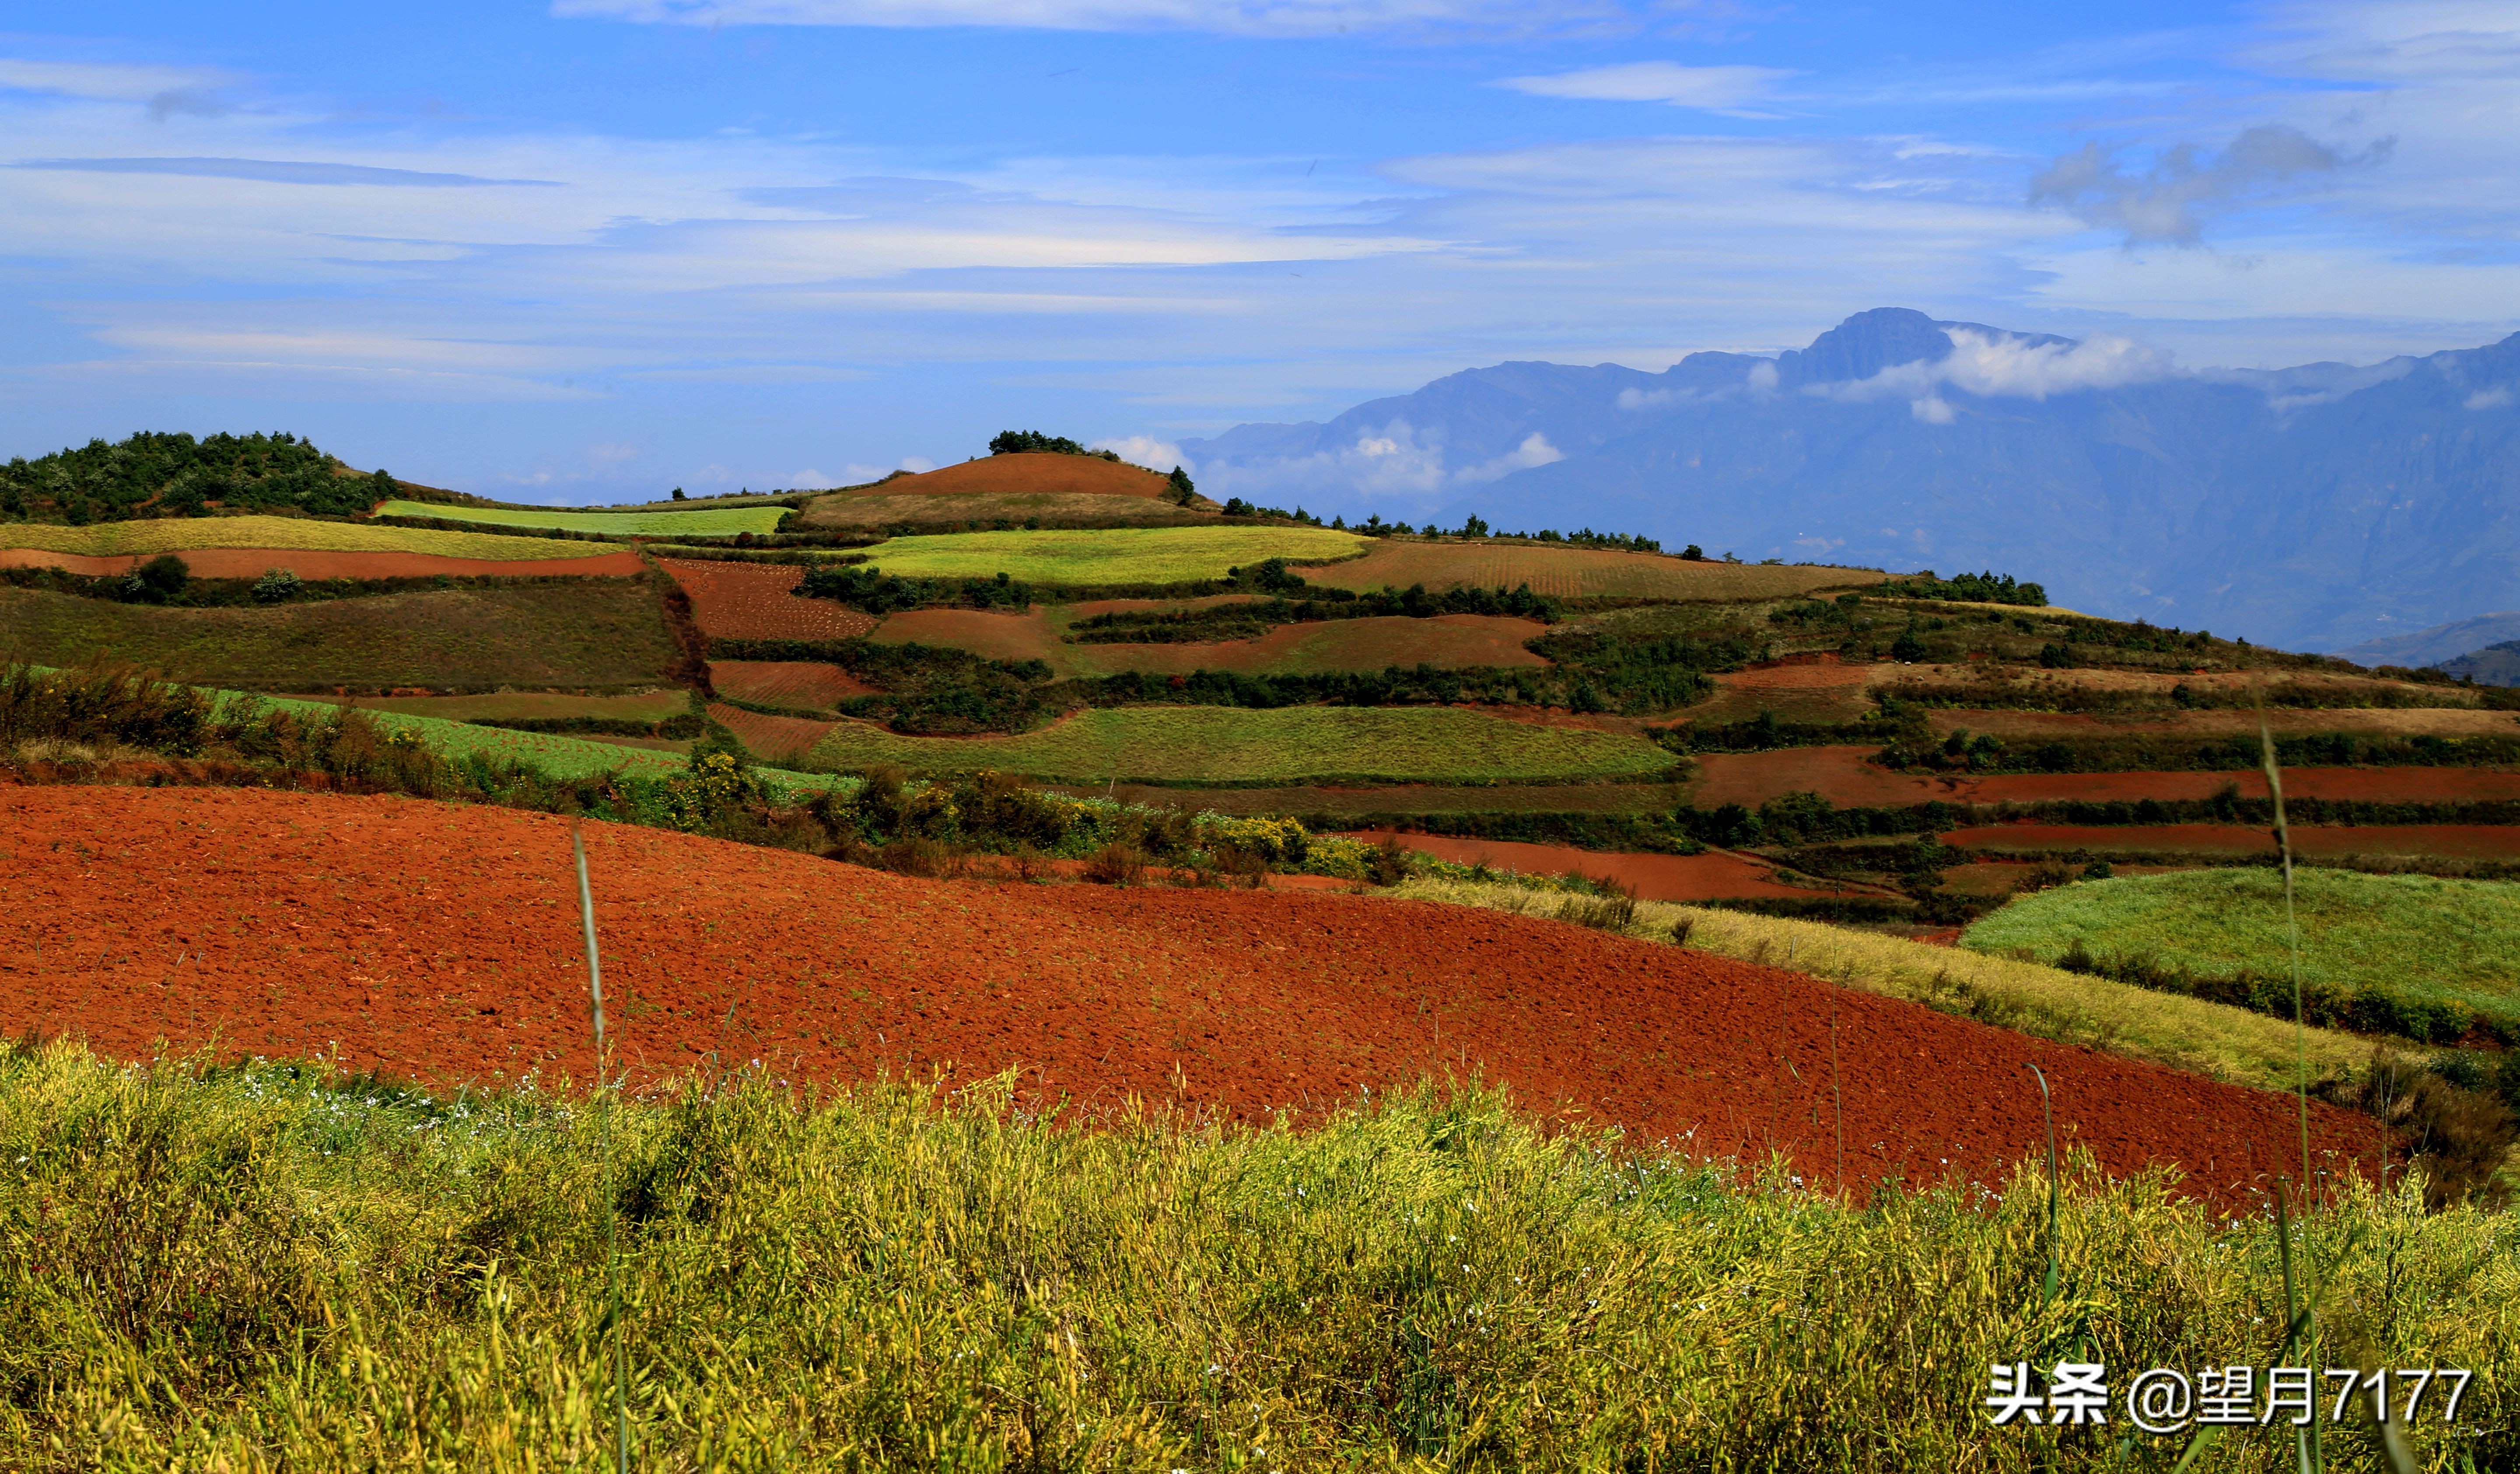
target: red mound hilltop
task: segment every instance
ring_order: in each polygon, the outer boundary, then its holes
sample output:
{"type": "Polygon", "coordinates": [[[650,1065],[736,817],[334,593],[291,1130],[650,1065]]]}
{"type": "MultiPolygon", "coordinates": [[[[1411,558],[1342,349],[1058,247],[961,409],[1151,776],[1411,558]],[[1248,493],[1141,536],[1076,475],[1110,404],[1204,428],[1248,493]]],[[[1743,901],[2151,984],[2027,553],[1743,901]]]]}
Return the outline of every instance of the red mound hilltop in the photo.
{"type": "Polygon", "coordinates": [[[1033,452],[990,456],[919,474],[900,476],[878,483],[881,493],[1088,494],[1117,495],[1150,499],[1160,497],[1168,488],[1167,476],[1146,469],[1091,456],[1033,452]]]}
{"type": "MultiPolygon", "coordinates": [[[[2058,1131],[2121,1173],[2157,1159],[2184,1162],[2197,1191],[2233,1205],[2296,1150],[2291,1100],[1990,1028],[1767,967],[1502,914],[1342,895],[922,881],[774,851],[629,826],[587,826],[610,1010],[630,1073],[652,1080],[715,1051],[796,1080],[1022,1072],[1026,1092],[1095,1107],[1137,1094],[1251,1119],[1451,1073],[1484,1071],[1532,1105],[1711,1156],[1786,1151],[1809,1182],[1833,1182],[1832,1044],[1843,1084],[1845,1160],[1850,1184],[1958,1172],[1985,1181],[2042,1139],[2032,1060],[2055,1087],[2058,1131]]],[[[222,1050],[315,1055],[448,1083],[593,1071],[565,822],[548,817],[406,800],[235,790],[0,786],[0,1030],[80,1034],[101,1051],[129,1058],[216,1039],[222,1050]]],[[[2313,1144],[2331,1162],[2370,1140],[2366,1123],[2320,1106],[2313,1144]]]]}

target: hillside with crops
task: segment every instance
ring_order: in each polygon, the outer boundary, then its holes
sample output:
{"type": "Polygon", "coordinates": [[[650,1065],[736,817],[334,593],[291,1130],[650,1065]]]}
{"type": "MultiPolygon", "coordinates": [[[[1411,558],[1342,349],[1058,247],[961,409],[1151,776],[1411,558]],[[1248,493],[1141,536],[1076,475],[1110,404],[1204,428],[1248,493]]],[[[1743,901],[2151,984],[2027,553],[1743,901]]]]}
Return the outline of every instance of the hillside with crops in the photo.
{"type": "MultiPolygon", "coordinates": [[[[1412,1463],[1387,1450],[1481,1447],[1486,1466],[1785,1467],[1778,1430],[1897,1440],[1889,1466],[1986,1467],[1969,1421],[1980,1390],[1934,1369],[2085,1338],[2110,1360],[2282,1357],[2287,1254],[2316,1259],[2335,1348],[2491,1371],[2420,1448],[2511,1457],[2514,1268],[2505,1243],[2520,1094],[2520,695],[2429,670],[2376,668],[2052,605],[2036,573],[1743,562],[1628,533],[1333,519],[1248,504],[1049,435],[1011,431],[989,458],[846,490],[543,510],[412,488],[349,506],[236,489],[323,468],[303,442],[134,442],[22,470],[0,538],[0,1141],[18,1386],[116,1355],[174,1382],[104,1378],[90,1403],[22,1398],[0,1421],[0,1464],[71,1467],[134,1447],[172,1466],[392,1464],[427,1447],[453,1467],[608,1416],[696,1467],[745,1407],[785,1397],[808,1466],[882,1427],[886,1466],[1226,1468],[1412,1463]],[[697,1326],[733,1305],[751,1348],[737,1378],[697,1326]],[[628,1298],[618,1318],[570,1287],[616,1252],[628,1298]],[[361,1368],[426,1364],[446,1379],[422,1407],[361,1368]],[[1752,1395],[1739,1354],[1804,1378],[1783,1402],[1752,1395]],[[599,1339],[637,1372],[597,1376],[599,1339]]],[[[2101,1467],[2102,1453],[2056,1441],[2048,1467],[2101,1467]]],[[[2337,1466],[2380,1445],[2340,1422],[2337,1466]]],[[[2274,1468],[2256,1430],[2231,1467],[2274,1468]]]]}

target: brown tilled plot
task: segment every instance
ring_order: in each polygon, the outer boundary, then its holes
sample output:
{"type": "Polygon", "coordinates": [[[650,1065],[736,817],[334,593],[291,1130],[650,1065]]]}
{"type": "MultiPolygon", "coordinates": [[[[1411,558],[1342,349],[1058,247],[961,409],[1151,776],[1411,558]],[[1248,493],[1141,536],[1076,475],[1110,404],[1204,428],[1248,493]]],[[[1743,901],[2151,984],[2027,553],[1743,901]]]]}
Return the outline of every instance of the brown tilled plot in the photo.
{"type": "Polygon", "coordinates": [[[1445,861],[1538,876],[1574,875],[1620,884],[1641,900],[1685,903],[1751,897],[1809,899],[1826,895],[1876,896],[1895,894],[1870,886],[1811,887],[1786,885],[1776,879],[1773,866],[1718,849],[1695,855],[1592,851],[1566,846],[1405,832],[1378,829],[1352,831],[1351,836],[1373,844],[1395,836],[1404,847],[1445,861]]]}
{"type": "Polygon", "coordinates": [[[807,599],[792,594],[805,572],[799,565],[659,558],[658,561],[691,597],[695,618],[702,634],[711,638],[823,641],[847,639],[866,634],[875,624],[873,617],[829,599],[807,599]]]}
{"type": "Polygon", "coordinates": [[[713,661],[710,667],[713,688],[721,694],[741,700],[803,710],[827,710],[851,697],[873,693],[875,690],[836,666],[815,661],[713,661]]]}
{"type": "MultiPolygon", "coordinates": [[[[1700,808],[1735,802],[1751,807],[1795,791],[1813,791],[1840,806],[1905,806],[1935,800],[1961,803],[2209,799],[2227,786],[2236,786],[2241,797],[2266,798],[2267,782],[2258,771],[1972,775],[1890,770],[1868,761],[1879,748],[1867,745],[1829,745],[1748,753],[1705,754],[1695,758],[1701,772],[1691,799],[1700,808]]],[[[2506,800],[2520,798],[2520,774],[2493,769],[2439,767],[2291,768],[2282,775],[2287,797],[2403,803],[2506,800]]]]}
{"type": "MultiPolygon", "coordinates": [[[[1763,966],[1497,913],[1328,894],[922,881],[775,851],[626,826],[586,826],[621,1065],[649,1081],[712,1057],[793,1080],[970,1079],[1018,1069],[1028,1098],[1091,1109],[1139,1095],[1252,1120],[1474,1070],[1510,1087],[1527,1105],[1715,1158],[1784,1152],[1809,1183],[1833,1184],[1840,1098],[1847,1183],[1992,1177],[2042,1141],[2034,1060],[2055,1088],[2058,1132],[2119,1173],[2160,1160],[2185,1164],[2193,1190],[2234,1206],[2296,1153],[2291,1100],[1975,1024],[1763,966]]],[[[227,1052],[316,1055],[450,1084],[593,1072],[566,823],[547,816],[405,800],[224,789],[10,786],[0,803],[0,1030],[77,1034],[121,1058],[215,1043],[227,1052]]],[[[2369,1122],[2319,1106],[2313,1144],[2328,1164],[2368,1145],[2369,1122]]]]}
{"type": "Polygon", "coordinates": [[[1380,539],[1363,558],[1298,570],[1312,583],[1360,591],[1421,584],[1433,592],[1464,587],[1508,589],[1527,582],[1535,593],[1554,597],[1618,597],[1706,602],[1794,597],[1824,588],[1855,588],[1882,581],[1884,574],[1867,570],[1696,561],[1659,555],[1484,541],[1428,542],[1412,539],[1380,539]]]}

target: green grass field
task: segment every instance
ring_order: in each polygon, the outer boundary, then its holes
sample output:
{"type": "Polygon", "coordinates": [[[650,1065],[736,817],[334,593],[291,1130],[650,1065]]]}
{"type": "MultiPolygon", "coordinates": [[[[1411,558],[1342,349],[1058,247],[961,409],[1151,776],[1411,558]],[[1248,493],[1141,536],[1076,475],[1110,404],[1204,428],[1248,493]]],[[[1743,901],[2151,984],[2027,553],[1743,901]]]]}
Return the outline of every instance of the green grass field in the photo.
{"type": "MultiPolygon", "coordinates": [[[[2357,987],[2377,986],[2505,1007],[2520,995],[2520,884],[2310,869],[2295,875],[2304,980],[2357,987]]],[[[2204,975],[2228,975],[2244,969],[2282,978],[2290,965],[2280,873],[2270,868],[2203,870],[2074,884],[2023,896],[1968,928],[1961,945],[1975,951],[2000,954],[2022,948],[2050,962],[2078,939],[2094,955],[2139,956],[2204,975]]]]}
{"type": "Polygon", "coordinates": [[[1080,783],[1112,780],[1228,786],[1336,782],[1518,782],[1652,777],[1672,768],[1672,756],[1638,737],[1524,725],[1453,708],[1305,706],[1274,709],[1144,706],[1087,710],[1040,732],[1005,738],[906,737],[861,722],[844,722],[809,753],[809,766],[846,772],[888,762],[919,772],[947,773],[987,769],[1080,783]]]}
{"type": "Polygon", "coordinates": [[[731,536],[740,532],[766,533],[775,531],[788,509],[776,505],[674,511],[598,512],[497,509],[394,500],[382,504],[378,514],[419,517],[625,536],[731,536]]]}
{"type": "Polygon", "coordinates": [[[102,659],[153,669],[197,684],[290,692],[408,687],[483,691],[506,686],[611,690],[653,688],[680,658],[654,591],[645,579],[568,579],[485,589],[463,588],[263,607],[163,608],[25,589],[0,588],[0,656],[63,667],[102,659]]]}
{"type": "Polygon", "coordinates": [[[159,554],[217,548],[292,551],[389,552],[506,561],[601,556],[620,550],[601,544],[276,516],[250,515],[112,522],[80,527],[32,523],[0,523],[0,546],[95,557],[159,554]]]}
{"type": "Polygon", "coordinates": [[[1370,540],[1351,533],[1312,527],[1231,527],[1132,528],[1080,531],[1010,531],[899,537],[867,550],[874,566],[898,576],[943,578],[990,577],[1001,572],[1025,582],[1078,586],[1184,582],[1224,577],[1229,567],[1250,565],[1272,558],[1324,561],[1350,558],[1370,545],[1370,540]]]}
{"type": "Polygon", "coordinates": [[[688,711],[688,692],[677,689],[636,693],[592,696],[533,692],[516,692],[445,696],[363,697],[356,702],[362,710],[440,718],[458,723],[485,720],[541,720],[588,718],[656,722],[688,711]]]}
{"type": "MultiPolygon", "coordinates": [[[[0,1464],[15,1469],[597,1469],[614,1466],[606,1204],[627,1205],[618,1229],[629,1465],[644,1470],[1363,1470],[2090,1471],[2169,1467],[2182,1442],[2098,1431],[1987,1426],[1988,1370],[2089,1331],[2109,1369],[2266,1364],[2280,1347],[2284,1274],[2273,1230],[2170,1197],[2158,1176],[2115,1186],[2070,1171],[2057,1209],[2058,1304],[2042,1313],[2049,1195],[2037,1175],[1894,1196],[1866,1210],[1518,1111],[1494,1092],[1381,1098],[1314,1129],[1216,1127],[1152,1113],[1091,1131],[1008,1108],[1012,1078],[947,1096],[884,1086],[804,1095],[754,1072],[634,1100],[531,1091],[436,1094],[283,1064],[126,1066],[58,1044],[0,1051],[0,1464]]],[[[2509,1469],[2520,1456],[2520,1269],[2505,1215],[2352,1188],[2299,1229],[2327,1285],[2320,1323],[2339,1359],[2474,1371],[2455,1429],[2426,1415],[2412,1432],[2419,1468],[2509,1469]]],[[[2252,1474],[2292,1468],[2289,1430],[2232,1429],[2204,1467],[2252,1474]]],[[[2331,1469],[2382,1468],[2369,1432],[2350,1422],[2325,1433],[2331,1469]]]]}
{"type": "MultiPolygon", "coordinates": [[[[684,771],[686,758],[676,753],[559,735],[524,733],[471,725],[464,722],[383,709],[365,701],[350,702],[386,731],[411,731],[428,747],[452,759],[476,754],[500,761],[514,761],[530,765],[557,779],[576,779],[620,771],[657,779],[684,771]]],[[[326,715],[344,703],[221,690],[221,712],[232,710],[231,702],[249,701],[310,715],[326,715]]],[[[821,790],[832,785],[832,777],[756,766],[752,771],[777,791],[821,790]]]]}

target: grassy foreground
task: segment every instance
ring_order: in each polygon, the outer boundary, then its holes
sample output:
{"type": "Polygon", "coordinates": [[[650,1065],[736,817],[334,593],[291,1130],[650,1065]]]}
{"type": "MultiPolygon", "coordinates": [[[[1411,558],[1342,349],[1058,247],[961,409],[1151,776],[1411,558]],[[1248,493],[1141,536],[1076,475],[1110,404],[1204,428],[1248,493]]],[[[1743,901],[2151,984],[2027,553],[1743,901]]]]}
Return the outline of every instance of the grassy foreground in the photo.
{"type": "Polygon", "coordinates": [[[863,722],[843,722],[810,752],[811,766],[848,772],[889,762],[922,774],[992,770],[1079,783],[1115,780],[1231,786],[1346,781],[1462,782],[1649,778],[1672,768],[1672,756],[1642,738],[1621,735],[1536,727],[1447,707],[1301,706],[1278,708],[1142,706],[1089,709],[1041,731],[1012,737],[954,738],[905,737],[863,722]]]}
{"type": "MultiPolygon", "coordinates": [[[[2295,884],[2304,980],[2354,986],[2379,985],[2490,1005],[2520,998],[2520,884],[2311,868],[2297,872],[2295,884]]],[[[2079,940],[2093,954],[2145,955],[2161,964],[2203,973],[2285,970],[2289,952],[2281,874],[2270,868],[2207,870],[2072,884],[2018,898],[1968,928],[1961,945],[1984,953],[2025,949],[2050,961],[2079,940]]]]}
{"type": "Polygon", "coordinates": [[[614,513],[489,508],[391,500],[378,508],[379,514],[419,517],[625,536],[759,534],[775,531],[788,509],[778,505],[614,513]]]}
{"type": "Polygon", "coordinates": [[[874,566],[900,577],[952,578],[990,577],[1003,572],[1019,581],[1079,586],[1169,583],[1223,578],[1230,567],[1250,565],[1272,558],[1324,561],[1349,558],[1370,546],[1371,540],[1348,532],[1302,526],[1226,526],[1065,531],[1010,531],[896,537],[868,551],[874,566]]]}
{"type": "MultiPolygon", "coordinates": [[[[288,1067],[119,1069],[62,1044],[0,1056],[0,1459],[10,1469],[552,1469],[612,1466],[601,1117],[614,1160],[635,1466],[650,1469],[2092,1469],[2126,1466],[2109,1432],[1987,1426],[1988,1364],[2051,1360],[2079,1335],[2114,1369],[2270,1363],[2280,1352],[2283,1294],[2272,1229],[2167,1199],[2157,1178],[2111,1186],[2070,1170],[2059,1216],[2060,1293],[2044,1303],[2047,1184],[2025,1170],[1999,1195],[1895,1194],[1861,1212],[1681,1161],[1627,1159],[1612,1140],[1540,1132],[1491,1093],[1387,1100],[1308,1131],[1204,1129],[1148,1116],[1077,1132],[1007,1115],[1003,1083],[926,1109],[926,1092],[876,1089],[801,1101],[758,1079],[653,1104],[527,1093],[448,1100],[288,1067]]],[[[2320,1362],[2464,1366],[2478,1373],[2454,1431],[2420,1423],[2415,1447],[2447,1468],[2505,1468],[2520,1455],[2520,1268],[2505,1219],[2354,1187],[2300,1227],[2294,1249],[2329,1273],[2320,1362]]],[[[2211,1452],[2215,1470],[2290,1468],[2290,1441],[2248,1429],[2211,1452]]],[[[2366,1433],[2330,1431],[2330,1468],[2377,1468],[2366,1433]]],[[[2136,1438],[2153,1468],[2176,1442],[2136,1438]]]]}
{"type": "MultiPolygon", "coordinates": [[[[1754,962],[1776,965],[2052,1040],[2092,1047],[2235,1084],[2289,1093],[2295,1081],[2295,1031],[2292,1023],[2239,1008],[2022,961],[1811,921],[1663,903],[1637,902],[1628,933],[1666,942],[1685,926],[1687,945],[1754,962]]],[[[1548,916],[1564,903],[1559,892],[1508,883],[1480,883],[1423,877],[1405,882],[1389,895],[1548,916]]],[[[2308,1064],[2313,1075],[2350,1076],[2369,1065],[2371,1044],[2340,1032],[2313,1029],[2306,1032],[2308,1064]]]]}
{"type": "MultiPolygon", "coordinates": [[[[198,518],[169,518],[103,523],[83,527],[30,523],[0,525],[0,546],[89,556],[151,555],[215,548],[361,552],[400,552],[474,559],[518,560],[603,556],[620,551],[605,545],[443,530],[259,515],[198,518]]],[[[436,515],[449,509],[434,508],[421,514],[436,515]]]]}

